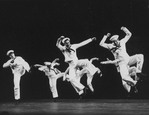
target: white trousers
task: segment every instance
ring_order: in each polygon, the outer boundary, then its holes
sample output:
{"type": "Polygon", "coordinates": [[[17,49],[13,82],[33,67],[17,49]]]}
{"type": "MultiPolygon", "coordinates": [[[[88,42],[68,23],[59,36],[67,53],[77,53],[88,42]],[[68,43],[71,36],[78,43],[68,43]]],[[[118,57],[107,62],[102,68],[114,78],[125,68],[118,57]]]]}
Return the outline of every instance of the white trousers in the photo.
{"type": "Polygon", "coordinates": [[[76,66],[84,68],[84,67],[88,70],[89,74],[93,75],[97,72],[97,68],[87,59],[80,59],[80,61],[79,59],[76,65],[76,66]]]}
{"type": "Polygon", "coordinates": [[[79,73],[81,77],[85,74],[87,75],[87,84],[91,91],[94,92],[94,89],[92,85],[92,81],[95,73],[98,71],[100,71],[99,68],[95,67],[88,59],[82,59],[78,60],[77,66],[80,67],[84,68],[79,72],[81,73],[79,73]]]}
{"type": "Polygon", "coordinates": [[[81,95],[83,92],[84,87],[85,88],[83,84],[80,83],[80,78],[78,75],[77,77],[76,70],[75,66],[70,64],[69,67],[69,71],[67,77],[66,75],[67,81],[69,81],[79,95],[81,95]]]}
{"type": "MultiPolygon", "coordinates": [[[[77,73],[78,78],[81,78],[85,73],[87,76],[87,84],[89,88],[92,92],[94,92],[94,88],[93,87],[92,82],[94,75],[91,75],[89,71],[87,70],[89,69],[84,68],[77,73]]],[[[96,72],[98,69],[99,68],[96,68],[96,72]]]]}
{"type": "Polygon", "coordinates": [[[20,84],[21,76],[23,76],[19,73],[14,73],[14,80],[13,78],[14,86],[14,96],[15,100],[21,99],[20,98],[20,84]]]}
{"type": "Polygon", "coordinates": [[[57,79],[63,77],[64,75],[64,73],[60,73],[58,74],[57,74],[53,76],[48,77],[49,79],[50,90],[51,90],[53,98],[57,98],[58,97],[57,84],[57,79]]]}
{"type": "Polygon", "coordinates": [[[142,71],[142,69],[144,61],[144,55],[142,54],[135,54],[137,55],[130,56],[130,57],[128,64],[129,68],[130,67],[134,65],[136,65],[137,73],[141,73],[142,71]]]}
{"type": "Polygon", "coordinates": [[[80,78],[85,74],[87,74],[87,84],[92,92],[94,91],[92,84],[93,75],[100,69],[96,67],[87,59],[81,59],[76,62],[74,63],[69,63],[69,73],[68,77],[69,75],[69,80],[76,91],[80,96],[83,92],[84,87],[85,86],[80,83],[80,78]],[[81,71],[77,74],[76,75],[77,68],[80,68],[81,66],[82,70],[83,71],[81,71]]]}

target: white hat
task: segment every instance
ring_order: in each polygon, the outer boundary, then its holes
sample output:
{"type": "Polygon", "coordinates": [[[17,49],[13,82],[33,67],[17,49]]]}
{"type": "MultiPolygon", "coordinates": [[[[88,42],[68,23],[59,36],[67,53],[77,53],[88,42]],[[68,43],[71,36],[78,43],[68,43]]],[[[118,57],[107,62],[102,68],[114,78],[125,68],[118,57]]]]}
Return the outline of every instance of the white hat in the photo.
{"type": "Polygon", "coordinates": [[[64,36],[60,36],[60,38],[66,38],[64,36]]]}
{"type": "Polygon", "coordinates": [[[51,62],[44,62],[45,65],[51,65],[51,62]]]}
{"type": "Polygon", "coordinates": [[[67,37],[63,39],[62,42],[62,43],[66,43],[64,42],[68,40],[70,41],[70,38],[67,37]]]}
{"type": "Polygon", "coordinates": [[[8,56],[12,53],[14,53],[14,50],[9,50],[6,55],[8,56]]]}
{"type": "Polygon", "coordinates": [[[110,41],[114,41],[118,39],[119,37],[119,35],[113,35],[110,39],[110,41]]]}

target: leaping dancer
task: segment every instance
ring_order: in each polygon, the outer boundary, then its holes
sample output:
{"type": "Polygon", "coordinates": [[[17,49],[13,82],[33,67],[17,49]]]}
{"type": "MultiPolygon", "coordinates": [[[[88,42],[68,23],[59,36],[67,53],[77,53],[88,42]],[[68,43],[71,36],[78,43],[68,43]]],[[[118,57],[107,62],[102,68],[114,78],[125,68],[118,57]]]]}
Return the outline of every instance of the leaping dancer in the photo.
{"type": "MultiPolygon", "coordinates": [[[[65,62],[69,64],[69,67],[67,68],[70,68],[66,70],[69,71],[69,77],[73,78],[76,77],[76,67],[79,66],[81,67],[86,66],[86,69],[87,67],[89,73],[92,75],[94,75],[98,70],[94,65],[89,62],[89,60],[85,59],[78,59],[76,50],[81,47],[85,45],[86,45],[94,40],[96,40],[96,38],[95,37],[91,38],[88,39],[80,43],[75,44],[71,44],[70,42],[70,38],[62,36],[59,38],[58,39],[56,45],[60,50],[63,54],[65,58],[65,62]]],[[[78,81],[74,80],[73,81],[72,83],[71,80],[70,81],[73,85],[75,88],[76,86],[78,90],[79,88],[78,92],[79,90],[79,94],[81,97],[83,93],[86,92],[86,88],[84,86],[80,85],[78,85],[75,83],[73,83],[78,81]]]]}
{"type": "Polygon", "coordinates": [[[127,91],[128,92],[130,92],[131,88],[131,86],[135,86],[137,82],[137,81],[132,79],[130,76],[129,72],[128,67],[130,67],[134,64],[136,64],[136,72],[137,74],[141,74],[142,72],[142,68],[144,60],[144,55],[142,54],[138,54],[131,56],[129,56],[126,50],[126,44],[127,42],[130,38],[132,34],[131,33],[126,27],[121,27],[121,31],[122,29],[126,34],[126,35],[123,39],[119,40],[119,35],[113,35],[110,39],[110,41],[113,43],[105,43],[106,39],[110,36],[110,33],[109,33],[103,37],[103,38],[99,44],[101,46],[110,50],[114,56],[115,60],[109,60],[101,62],[101,64],[115,64],[117,68],[118,72],[120,72],[121,77],[122,79],[122,83],[124,87],[127,91]]]}

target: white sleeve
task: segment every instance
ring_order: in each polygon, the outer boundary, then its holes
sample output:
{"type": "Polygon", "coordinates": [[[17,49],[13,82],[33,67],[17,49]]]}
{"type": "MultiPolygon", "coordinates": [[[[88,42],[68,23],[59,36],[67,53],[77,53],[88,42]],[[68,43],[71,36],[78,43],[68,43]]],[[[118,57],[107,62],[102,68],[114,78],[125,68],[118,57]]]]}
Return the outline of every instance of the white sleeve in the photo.
{"type": "Polygon", "coordinates": [[[19,58],[19,60],[25,69],[29,72],[30,68],[29,64],[21,57],[17,57],[19,58]]]}

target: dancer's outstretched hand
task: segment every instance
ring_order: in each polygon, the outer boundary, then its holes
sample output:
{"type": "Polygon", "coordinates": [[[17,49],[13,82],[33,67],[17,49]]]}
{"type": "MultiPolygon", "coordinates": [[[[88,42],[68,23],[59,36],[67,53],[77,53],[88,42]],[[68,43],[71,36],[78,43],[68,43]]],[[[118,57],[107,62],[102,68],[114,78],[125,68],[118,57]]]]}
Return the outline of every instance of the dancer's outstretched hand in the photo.
{"type": "Polygon", "coordinates": [[[97,37],[92,37],[92,39],[91,37],[92,41],[97,39],[95,38],[97,37]]]}

